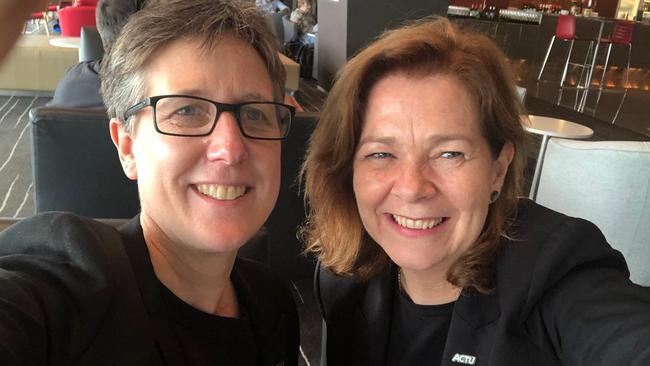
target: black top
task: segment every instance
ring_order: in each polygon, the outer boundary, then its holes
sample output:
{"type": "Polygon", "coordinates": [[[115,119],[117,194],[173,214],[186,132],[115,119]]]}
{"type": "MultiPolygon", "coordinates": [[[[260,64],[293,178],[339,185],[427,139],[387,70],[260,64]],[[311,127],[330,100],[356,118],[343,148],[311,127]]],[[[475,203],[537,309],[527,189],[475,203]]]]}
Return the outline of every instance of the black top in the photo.
{"type": "Polygon", "coordinates": [[[430,366],[439,365],[443,355],[444,348],[453,310],[454,302],[438,305],[417,305],[403,292],[396,288],[393,297],[393,305],[389,335],[387,355],[387,365],[391,366],[404,365],[426,365],[430,366]]]}
{"type": "Polygon", "coordinates": [[[239,366],[256,365],[258,350],[251,326],[250,317],[245,310],[246,305],[239,301],[240,311],[240,318],[223,317],[205,313],[194,308],[180,299],[161,283],[160,284],[162,297],[167,311],[170,317],[174,334],[177,338],[187,365],[212,365],[239,366]]]}

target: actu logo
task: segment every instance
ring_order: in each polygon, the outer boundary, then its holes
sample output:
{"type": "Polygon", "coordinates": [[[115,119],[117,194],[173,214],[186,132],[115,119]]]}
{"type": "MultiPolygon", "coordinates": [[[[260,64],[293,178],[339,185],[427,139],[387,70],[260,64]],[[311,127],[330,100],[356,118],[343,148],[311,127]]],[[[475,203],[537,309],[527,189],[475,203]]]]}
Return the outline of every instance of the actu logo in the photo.
{"type": "Polygon", "coordinates": [[[452,358],[452,362],[454,362],[469,365],[475,365],[476,361],[476,357],[474,356],[456,353],[452,358]]]}

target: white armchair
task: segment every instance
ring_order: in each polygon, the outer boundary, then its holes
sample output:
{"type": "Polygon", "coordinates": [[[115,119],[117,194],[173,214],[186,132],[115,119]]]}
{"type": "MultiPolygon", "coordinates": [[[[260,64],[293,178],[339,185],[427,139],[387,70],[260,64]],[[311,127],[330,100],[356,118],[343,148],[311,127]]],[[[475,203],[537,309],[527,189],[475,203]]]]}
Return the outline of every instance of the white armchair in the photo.
{"type": "Polygon", "coordinates": [[[613,247],[623,253],[630,269],[632,281],[645,286],[650,286],[650,142],[614,141],[596,142],[558,139],[552,138],[549,142],[546,152],[536,199],[539,204],[571,216],[584,218],[596,224],[613,247]]]}

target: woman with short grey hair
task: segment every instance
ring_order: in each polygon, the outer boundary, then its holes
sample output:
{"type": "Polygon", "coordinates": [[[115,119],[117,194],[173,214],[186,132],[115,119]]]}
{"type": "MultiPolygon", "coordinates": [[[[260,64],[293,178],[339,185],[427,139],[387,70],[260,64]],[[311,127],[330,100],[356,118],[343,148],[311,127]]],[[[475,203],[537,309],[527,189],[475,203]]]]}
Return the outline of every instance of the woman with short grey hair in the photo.
{"type": "Polygon", "coordinates": [[[253,6],[232,0],[176,0],[148,8],[133,15],[102,63],[102,91],[110,119],[109,129],[126,177],[137,181],[142,212],[117,231],[96,221],[67,213],[44,213],[16,224],[0,235],[0,361],[4,365],[296,365],[298,352],[298,321],[295,305],[286,283],[261,264],[237,257],[237,250],[257,234],[274,206],[280,185],[280,140],[287,136],[295,109],[282,103],[285,77],[274,40],[261,12],[253,6]]]}

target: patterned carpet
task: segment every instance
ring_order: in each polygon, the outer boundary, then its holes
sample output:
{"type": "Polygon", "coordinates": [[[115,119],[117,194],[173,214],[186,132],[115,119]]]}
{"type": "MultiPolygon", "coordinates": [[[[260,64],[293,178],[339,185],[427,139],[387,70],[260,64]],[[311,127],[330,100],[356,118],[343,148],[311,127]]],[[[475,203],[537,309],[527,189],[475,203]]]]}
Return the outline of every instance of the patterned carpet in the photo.
{"type": "Polygon", "coordinates": [[[0,96],[0,217],[25,217],[34,214],[34,210],[31,165],[29,119],[29,109],[44,105],[51,99],[49,97],[29,96],[11,96],[0,96]]]}

